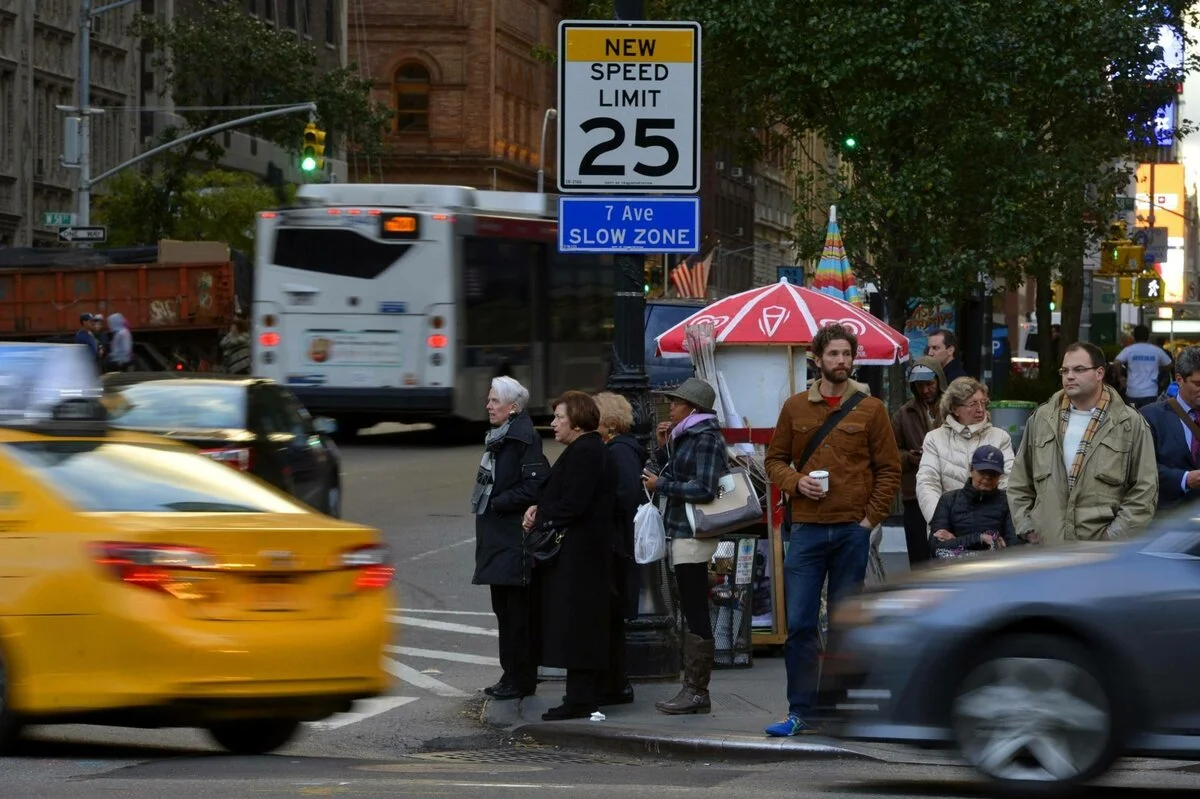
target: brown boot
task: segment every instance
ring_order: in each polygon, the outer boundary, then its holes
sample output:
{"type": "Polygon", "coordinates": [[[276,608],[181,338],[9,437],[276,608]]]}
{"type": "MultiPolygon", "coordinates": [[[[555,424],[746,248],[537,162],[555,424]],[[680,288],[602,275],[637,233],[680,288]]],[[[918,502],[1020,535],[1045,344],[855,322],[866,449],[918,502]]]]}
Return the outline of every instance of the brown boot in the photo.
{"type": "Polygon", "coordinates": [[[708,688],[714,661],[714,639],[706,640],[688,632],[685,639],[683,684],[680,691],[673,699],[657,702],[655,706],[661,712],[672,715],[707,713],[711,711],[711,705],[708,688]]]}

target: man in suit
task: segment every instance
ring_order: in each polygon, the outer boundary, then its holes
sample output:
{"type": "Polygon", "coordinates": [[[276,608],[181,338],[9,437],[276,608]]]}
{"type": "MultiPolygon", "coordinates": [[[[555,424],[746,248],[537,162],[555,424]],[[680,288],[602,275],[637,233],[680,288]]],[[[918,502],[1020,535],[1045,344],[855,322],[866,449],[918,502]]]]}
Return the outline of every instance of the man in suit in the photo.
{"type": "Polygon", "coordinates": [[[1191,346],[1180,351],[1175,362],[1176,381],[1178,392],[1176,397],[1146,406],[1141,410],[1152,431],[1159,480],[1159,509],[1164,508],[1200,497],[1200,436],[1194,435],[1193,426],[1200,430],[1200,346],[1191,346]],[[1184,417],[1191,421],[1190,426],[1184,417]]]}

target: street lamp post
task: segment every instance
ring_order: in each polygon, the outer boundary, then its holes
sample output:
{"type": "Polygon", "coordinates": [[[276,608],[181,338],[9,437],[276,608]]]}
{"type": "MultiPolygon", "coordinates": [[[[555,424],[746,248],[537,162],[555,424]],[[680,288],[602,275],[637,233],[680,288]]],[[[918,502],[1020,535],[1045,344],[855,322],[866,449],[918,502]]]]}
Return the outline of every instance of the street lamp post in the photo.
{"type": "Polygon", "coordinates": [[[544,166],[547,132],[550,120],[557,117],[557,109],[553,108],[548,108],[544,115],[541,133],[541,142],[539,150],[539,166],[537,174],[537,193],[544,193],[544,181],[545,173],[544,166]]]}

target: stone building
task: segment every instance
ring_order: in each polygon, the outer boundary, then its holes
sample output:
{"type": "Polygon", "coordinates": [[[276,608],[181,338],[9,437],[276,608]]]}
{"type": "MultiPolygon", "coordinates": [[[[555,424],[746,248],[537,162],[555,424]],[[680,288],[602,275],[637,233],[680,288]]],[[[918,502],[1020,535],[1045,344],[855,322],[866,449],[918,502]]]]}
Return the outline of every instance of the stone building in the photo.
{"type": "MultiPolygon", "coordinates": [[[[73,192],[77,176],[59,163],[63,150],[63,120],[68,114],[55,107],[76,105],[79,68],[78,22],[80,14],[80,0],[0,0],[0,245],[25,246],[56,243],[57,229],[42,225],[44,212],[74,212],[73,192]]],[[[137,7],[133,4],[95,17],[91,35],[91,106],[106,111],[92,118],[93,175],[131,158],[138,148],[136,115],[132,108],[138,104],[139,59],[137,41],[125,34],[137,7]]]]}

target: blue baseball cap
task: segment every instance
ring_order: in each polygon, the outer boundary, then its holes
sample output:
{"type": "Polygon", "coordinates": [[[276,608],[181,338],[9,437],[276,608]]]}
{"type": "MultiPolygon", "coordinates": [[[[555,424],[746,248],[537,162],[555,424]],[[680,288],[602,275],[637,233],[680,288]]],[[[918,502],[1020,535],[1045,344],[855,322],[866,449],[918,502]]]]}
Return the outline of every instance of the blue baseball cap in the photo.
{"type": "Polygon", "coordinates": [[[982,445],[974,451],[971,461],[971,468],[977,471],[988,471],[1002,474],[1004,470],[1005,459],[1000,449],[991,445],[982,445]]]}

